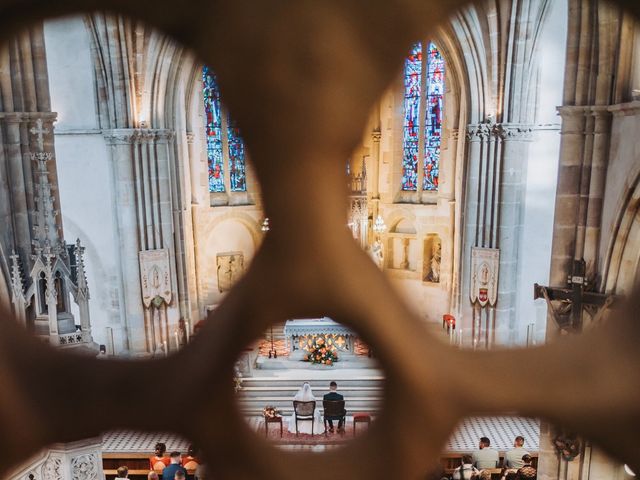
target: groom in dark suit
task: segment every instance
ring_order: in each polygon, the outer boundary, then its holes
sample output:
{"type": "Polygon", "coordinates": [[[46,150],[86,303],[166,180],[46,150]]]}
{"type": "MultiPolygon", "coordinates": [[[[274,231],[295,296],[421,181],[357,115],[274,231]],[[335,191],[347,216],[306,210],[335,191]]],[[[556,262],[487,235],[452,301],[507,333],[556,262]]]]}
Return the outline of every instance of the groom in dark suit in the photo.
{"type": "MultiPolygon", "coordinates": [[[[331,381],[329,386],[331,391],[323,396],[323,400],[328,401],[335,401],[344,400],[343,395],[337,393],[337,384],[335,381],[331,381]]],[[[338,432],[344,431],[344,425],[343,423],[345,419],[346,411],[347,410],[343,410],[343,415],[338,417],[326,416],[325,417],[329,425],[329,431],[333,433],[334,429],[333,424],[333,420],[338,420],[338,432]]]]}

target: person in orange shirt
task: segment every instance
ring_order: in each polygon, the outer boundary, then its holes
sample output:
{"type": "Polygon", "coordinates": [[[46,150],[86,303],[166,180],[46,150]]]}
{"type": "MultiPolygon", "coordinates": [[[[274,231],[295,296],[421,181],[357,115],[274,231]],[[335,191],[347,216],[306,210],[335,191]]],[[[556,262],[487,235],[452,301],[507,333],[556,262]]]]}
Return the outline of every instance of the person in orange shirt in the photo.
{"type": "Polygon", "coordinates": [[[158,442],[155,446],[155,452],[154,456],[150,457],[150,469],[157,473],[161,474],[165,467],[170,464],[170,458],[164,454],[166,454],[166,446],[163,442],[158,442]]]}
{"type": "Polygon", "coordinates": [[[197,457],[197,449],[192,443],[188,448],[188,453],[182,457],[182,466],[189,472],[194,472],[200,463],[200,461],[197,457]]]}

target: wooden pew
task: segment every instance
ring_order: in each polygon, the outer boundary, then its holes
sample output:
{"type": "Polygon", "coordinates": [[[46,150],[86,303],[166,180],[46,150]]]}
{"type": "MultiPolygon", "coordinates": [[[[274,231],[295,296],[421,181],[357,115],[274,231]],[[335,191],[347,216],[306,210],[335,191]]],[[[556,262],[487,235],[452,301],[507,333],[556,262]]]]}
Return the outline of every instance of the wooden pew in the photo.
{"type": "MultiPolygon", "coordinates": [[[[117,469],[121,466],[127,466],[129,470],[129,480],[146,480],[149,472],[149,458],[153,455],[150,453],[103,453],[103,468],[106,480],[113,480],[116,476],[117,469]]],[[[191,476],[196,472],[193,470],[187,470],[187,473],[191,476]]]]}
{"type": "MultiPolygon", "coordinates": [[[[467,453],[466,451],[462,453],[450,453],[442,454],[440,458],[442,467],[443,467],[445,473],[450,476],[457,467],[461,466],[463,453],[467,453]]],[[[499,462],[500,468],[491,469],[492,476],[492,480],[496,480],[501,478],[500,474],[502,471],[502,464],[503,466],[505,452],[499,452],[500,458],[499,462]]],[[[537,470],[538,457],[538,453],[535,452],[530,454],[532,458],[532,464],[537,470]]]]}

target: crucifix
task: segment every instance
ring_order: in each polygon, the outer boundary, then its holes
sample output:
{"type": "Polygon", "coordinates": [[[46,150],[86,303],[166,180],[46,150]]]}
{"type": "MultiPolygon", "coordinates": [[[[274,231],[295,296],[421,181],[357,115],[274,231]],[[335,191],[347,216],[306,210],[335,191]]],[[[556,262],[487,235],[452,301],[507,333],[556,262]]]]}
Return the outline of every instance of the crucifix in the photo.
{"type": "Polygon", "coordinates": [[[39,150],[42,151],[44,150],[44,142],[43,135],[49,133],[49,128],[43,128],[43,122],[41,118],[36,119],[36,127],[31,128],[30,131],[33,135],[37,135],[37,139],[39,150]]]}
{"type": "Polygon", "coordinates": [[[560,287],[550,287],[534,284],[534,300],[541,298],[545,299],[559,328],[565,330],[581,331],[582,325],[582,312],[585,307],[597,307],[598,311],[594,320],[599,319],[602,313],[611,305],[615,298],[614,296],[585,290],[588,284],[586,277],[586,264],[584,259],[574,260],[572,273],[568,278],[568,286],[564,288],[560,287]],[[550,301],[559,301],[563,304],[557,310],[550,301]]]}

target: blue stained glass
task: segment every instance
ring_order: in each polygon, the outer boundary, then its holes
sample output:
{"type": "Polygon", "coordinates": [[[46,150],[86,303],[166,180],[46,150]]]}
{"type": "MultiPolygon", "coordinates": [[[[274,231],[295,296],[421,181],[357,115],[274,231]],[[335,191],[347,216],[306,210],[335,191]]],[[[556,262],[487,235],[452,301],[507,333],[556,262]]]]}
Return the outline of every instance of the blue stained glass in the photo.
{"type": "Polygon", "coordinates": [[[229,115],[228,120],[228,137],[230,190],[233,192],[246,192],[246,187],[245,154],[244,144],[238,129],[229,115]]]}
{"type": "Polygon", "coordinates": [[[420,114],[422,71],[422,43],[416,43],[412,48],[410,55],[405,59],[404,80],[404,105],[403,138],[402,183],[402,191],[417,191],[419,144],[420,114]]]}
{"type": "Polygon", "coordinates": [[[225,192],[224,179],[224,167],[222,137],[222,123],[220,94],[215,75],[207,66],[203,66],[203,91],[206,119],[207,150],[209,181],[209,192],[225,192]]]}
{"type": "Polygon", "coordinates": [[[423,190],[438,191],[439,166],[442,134],[443,108],[443,99],[445,88],[445,62],[435,43],[431,42],[428,47],[427,70],[427,82],[425,124],[425,145],[423,190]]]}

